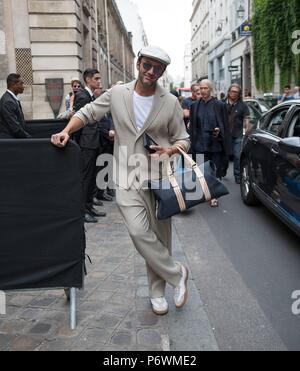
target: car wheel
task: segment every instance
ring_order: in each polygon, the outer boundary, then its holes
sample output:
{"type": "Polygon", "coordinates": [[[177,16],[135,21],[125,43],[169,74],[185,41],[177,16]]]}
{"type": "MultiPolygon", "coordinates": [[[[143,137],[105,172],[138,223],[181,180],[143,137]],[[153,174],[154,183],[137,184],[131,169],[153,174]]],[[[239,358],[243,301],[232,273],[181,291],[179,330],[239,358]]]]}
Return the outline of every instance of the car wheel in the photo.
{"type": "Polygon", "coordinates": [[[246,158],[242,161],[241,168],[241,185],[240,183],[241,191],[241,195],[244,202],[247,206],[255,206],[259,205],[259,201],[255,195],[252,187],[250,173],[250,168],[248,160],[246,158]]]}

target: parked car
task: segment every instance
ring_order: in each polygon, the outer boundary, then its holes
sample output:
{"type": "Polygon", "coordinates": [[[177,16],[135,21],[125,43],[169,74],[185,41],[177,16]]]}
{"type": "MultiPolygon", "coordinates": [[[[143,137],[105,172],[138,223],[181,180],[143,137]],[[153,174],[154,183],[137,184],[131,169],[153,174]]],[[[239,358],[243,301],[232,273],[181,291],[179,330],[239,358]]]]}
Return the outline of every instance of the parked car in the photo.
{"type": "Polygon", "coordinates": [[[255,99],[251,98],[247,98],[246,100],[245,98],[245,102],[248,106],[249,107],[253,107],[259,112],[262,114],[263,114],[269,111],[270,108],[266,102],[261,98],[255,99]]]}
{"type": "Polygon", "coordinates": [[[252,206],[261,202],[273,212],[285,223],[300,236],[300,101],[289,101],[275,107],[263,116],[258,123],[258,127],[253,129],[250,135],[244,138],[243,147],[241,157],[241,195],[243,200],[246,205],[252,206]]]}
{"type": "Polygon", "coordinates": [[[278,95],[276,95],[273,93],[265,93],[263,98],[258,98],[258,99],[263,101],[266,106],[270,109],[274,107],[278,104],[278,95]]]}

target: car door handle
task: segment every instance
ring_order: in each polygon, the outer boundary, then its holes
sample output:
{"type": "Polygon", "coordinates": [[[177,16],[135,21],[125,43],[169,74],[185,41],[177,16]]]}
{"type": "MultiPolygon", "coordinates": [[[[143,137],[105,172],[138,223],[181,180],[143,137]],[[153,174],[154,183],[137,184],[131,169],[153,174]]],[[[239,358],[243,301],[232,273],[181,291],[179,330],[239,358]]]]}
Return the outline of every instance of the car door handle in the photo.
{"type": "Polygon", "coordinates": [[[279,151],[275,150],[277,149],[272,148],[271,151],[273,155],[278,156],[279,155],[279,151]]]}

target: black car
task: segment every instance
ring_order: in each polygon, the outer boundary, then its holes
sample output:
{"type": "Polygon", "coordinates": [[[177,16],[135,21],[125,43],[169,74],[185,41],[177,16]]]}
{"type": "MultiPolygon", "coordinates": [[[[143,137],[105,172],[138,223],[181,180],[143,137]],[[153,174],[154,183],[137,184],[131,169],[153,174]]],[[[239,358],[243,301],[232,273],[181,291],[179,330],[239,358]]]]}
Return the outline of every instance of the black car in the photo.
{"type": "Polygon", "coordinates": [[[250,135],[245,137],[241,156],[241,193],[244,203],[249,206],[255,205],[261,202],[269,208],[285,223],[300,236],[300,101],[289,101],[274,107],[259,120],[258,127],[253,129],[250,135]]]}

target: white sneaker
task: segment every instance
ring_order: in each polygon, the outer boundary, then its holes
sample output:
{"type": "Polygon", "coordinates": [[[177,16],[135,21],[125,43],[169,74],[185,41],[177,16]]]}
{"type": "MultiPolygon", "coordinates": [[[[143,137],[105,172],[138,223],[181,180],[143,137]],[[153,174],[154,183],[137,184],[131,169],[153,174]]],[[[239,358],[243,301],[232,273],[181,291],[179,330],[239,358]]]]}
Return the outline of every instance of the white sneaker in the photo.
{"type": "Polygon", "coordinates": [[[150,300],[152,307],[153,312],[158,315],[164,315],[168,313],[169,309],[168,303],[164,297],[162,297],[160,298],[150,299],[150,300]]]}
{"type": "Polygon", "coordinates": [[[175,293],[174,298],[175,304],[178,309],[183,307],[187,302],[188,298],[188,280],[189,272],[187,268],[183,266],[181,267],[182,273],[182,277],[180,281],[178,286],[175,289],[175,293]]]}

